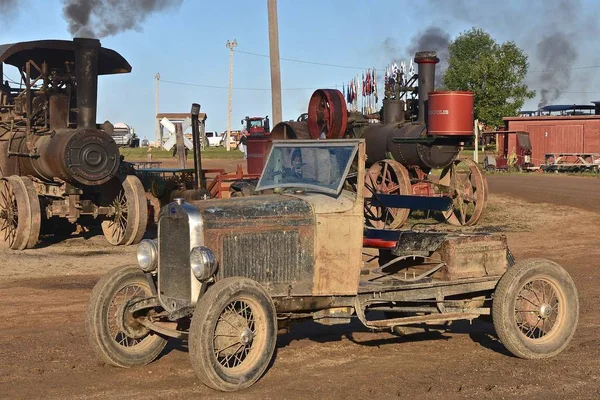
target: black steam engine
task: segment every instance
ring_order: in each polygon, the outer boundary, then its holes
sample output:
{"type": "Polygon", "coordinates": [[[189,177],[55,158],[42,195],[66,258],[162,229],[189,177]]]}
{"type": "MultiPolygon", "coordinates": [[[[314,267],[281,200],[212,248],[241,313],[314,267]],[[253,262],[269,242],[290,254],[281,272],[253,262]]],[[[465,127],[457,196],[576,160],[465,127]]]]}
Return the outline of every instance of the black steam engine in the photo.
{"type": "Polygon", "coordinates": [[[98,76],[131,72],[131,67],[125,59],[113,50],[102,48],[98,39],[75,39],[71,41],[49,40],[0,45],[0,75],[5,76],[3,72],[4,63],[18,68],[21,78],[19,83],[5,81],[0,88],[0,242],[12,249],[32,248],[38,240],[41,227],[46,221],[63,218],[74,224],[82,215],[100,219],[105,238],[113,245],[125,245],[139,242],[143,236],[147,220],[147,205],[142,185],[137,177],[123,173],[118,148],[111,136],[112,125],[107,122],[98,127],[96,120],[98,76]]]}
{"type": "Polygon", "coordinates": [[[381,113],[366,115],[347,112],[344,96],[337,90],[319,89],[312,96],[309,102],[307,121],[284,122],[274,126],[272,134],[273,139],[290,138],[332,139],[346,137],[364,137],[366,141],[367,163],[369,167],[365,183],[365,218],[367,225],[377,228],[393,229],[400,228],[407,218],[411,209],[439,209],[448,223],[461,226],[474,225],[481,219],[487,198],[487,181],[481,169],[474,161],[458,158],[461,148],[473,139],[473,94],[469,92],[453,92],[435,91],[435,67],[439,60],[434,52],[425,51],[416,53],[414,61],[418,66],[418,73],[407,79],[398,78],[393,90],[386,91],[381,113]],[[423,197],[450,197],[452,201],[449,209],[443,207],[444,202],[423,200],[423,197]],[[411,196],[398,201],[386,200],[392,197],[380,195],[398,195],[411,196]],[[381,123],[371,123],[378,119],[381,123]]]}

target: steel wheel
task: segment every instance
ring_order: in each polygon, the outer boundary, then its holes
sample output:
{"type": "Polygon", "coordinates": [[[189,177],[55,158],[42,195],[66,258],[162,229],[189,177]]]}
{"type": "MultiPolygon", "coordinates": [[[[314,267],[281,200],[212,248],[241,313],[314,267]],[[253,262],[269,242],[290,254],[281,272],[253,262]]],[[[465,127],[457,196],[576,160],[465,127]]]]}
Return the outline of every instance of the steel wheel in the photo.
{"type": "Polygon", "coordinates": [[[578,319],[578,301],[576,288],[568,273],[557,264],[551,261],[540,259],[519,262],[509,269],[500,280],[494,295],[492,314],[495,328],[499,338],[507,349],[517,356],[523,358],[543,358],[556,355],[567,346],[573,335],[578,319]]]}
{"type": "Polygon", "coordinates": [[[408,172],[404,166],[397,162],[392,160],[382,160],[372,165],[367,171],[365,178],[365,188],[364,192],[365,210],[365,218],[367,225],[380,229],[395,229],[401,227],[408,217],[411,209],[389,208],[385,208],[373,201],[377,196],[377,194],[390,194],[409,195],[412,193],[410,180],[408,172]]]}
{"type": "Polygon", "coordinates": [[[21,250],[34,247],[39,237],[41,218],[39,199],[30,179],[18,176],[11,176],[0,180],[0,242],[5,247],[15,250],[21,250]]]}
{"type": "Polygon", "coordinates": [[[191,363],[197,375],[204,384],[217,390],[230,391],[242,389],[250,386],[260,378],[268,366],[275,348],[277,328],[275,308],[271,299],[263,287],[256,282],[246,278],[233,277],[221,280],[214,284],[198,302],[195,309],[190,328],[189,346],[191,363]]]}
{"type": "Polygon", "coordinates": [[[163,338],[153,333],[138,323],[135,316],[127,311],[127,305],[131,300],[152,297],[152,291],[142,271],[140,271],[137,267],[119,267],[107,273],[95,286],[89,300],[87,310],[86,327],[90,344],[97,355],[108,364],[120,367],[129,367],[146,364],[154,360],[161,352],[165,346],[167,341],[163,338]]]}
{"type": "Polygon", "coordinates": [[[452,210],[442,212],[448,223],[458,226],[471,226],[476,224],[481,218],[487,202],[488,190],[487,179],[479,166],[473,160],[455,160],[453,164],[443,170],[440,179],[440,186],[446,186],[453,199],[452,210]]]}
{"type": "MultiPolygon", "coordinates": [[[[112,215],[106,220],[102,222],[102,227],[104,235],[109,242],[114,245],[128,245],[138,243],[143,237],[147,223],[148,217],[148,208],[145,193],[143,186],[138,178],[132,175],[127,175],[120,184],[121,189],[116,192],[112,200],[109,204],[113,211],[112,215]]],[[[114,186],[119,184],[117,180],[112,180],[111,183],[114,186]]]]}

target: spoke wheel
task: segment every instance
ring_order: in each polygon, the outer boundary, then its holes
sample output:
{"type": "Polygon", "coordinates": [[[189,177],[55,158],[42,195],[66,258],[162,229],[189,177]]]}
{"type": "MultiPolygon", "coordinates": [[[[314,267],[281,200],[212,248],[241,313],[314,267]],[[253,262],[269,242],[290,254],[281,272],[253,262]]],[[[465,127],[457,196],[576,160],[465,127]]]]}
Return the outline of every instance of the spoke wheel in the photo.
{"type": "Polygon", "coordinates": [[[0,243],[4,247],[16,250],[21,250],[34,247],[38,240],[40,231],[41,221],[41,216],[39,199],[32,182],[29,178],[17,176],[11,176],[0,180],[0,243]]]}
{"type": "Polygon", "coordinates": [[[275,307],[269,295],[261,285],[250,279],[235,277],[224,279],[215,283],[197,303],[190,327],[189,349],[191,363],[197,375],[204,384],[217,390],[232,391],[249,387],[263,375],[272,357],[275,348],[277,327],[275,307]]]}
{"type": "Polygon", "coordinates": [[[143,237],[146,228],[148,217],[148,207],[145,192],[141,181],[133,175],[129,175],[121,180],[115,178],[109,182],[112,190],[108,191],[114,195],[109,204],[112,210],[112,215],[102,223],[103,232],[108,242],[114,245],[129,245],[138,243],[143,237]]]}
{"type": "Polygon", "coordinates": [[[471,226],[476,224],[482,217],[487,202],[488,192],[487,178],[479,166],[473,160],[455,160],[453,164],[443,170],[440,179],[440,186],[447,186],[447,190],[453,199],[452,208],[448,211],[442,213],[450,225],[463,226],[471,226]]]}
{"type": "Polygon", "coordinates": [[[164,348],[167,341],[163,338],[151,332],[136,321],[139,316],[126,311],[128,304],[133,300],[152,296],[152,291],[142,271],[135,267],[118,267],[105,275],[97,284],[93,290],[88,303],[86,321],[86,327],[89,341],[94,351],[101,360],[108,364],[124,368],[146,364],[154,360],[164,348]]]}
{"type": "Polygon", "coordinates": [[[498,337],[509,351],[520,358],[543,358],[556,355],[566,347],[573,336],[578,319],[578,301],[576,288],[568,273],[557,264],[548,260],[537,259],[519,262],[509,269],[501,279],[494,295],[492,315],[498,337]]]}
{"type": "Polygon", "coordinates": [[[397,162],[392,160],[382,160],[372,165],[367,171],[365,178],[364,201],[365,220],[367,225],[379,229],[396,229],[402,226],[407,219],[411,209],[391,208],[387,208],[380,205],[376,200],[378,194],[385,194],[408,195],[412,193],[410,180],[408,172],[404,166],[397,162]]]}

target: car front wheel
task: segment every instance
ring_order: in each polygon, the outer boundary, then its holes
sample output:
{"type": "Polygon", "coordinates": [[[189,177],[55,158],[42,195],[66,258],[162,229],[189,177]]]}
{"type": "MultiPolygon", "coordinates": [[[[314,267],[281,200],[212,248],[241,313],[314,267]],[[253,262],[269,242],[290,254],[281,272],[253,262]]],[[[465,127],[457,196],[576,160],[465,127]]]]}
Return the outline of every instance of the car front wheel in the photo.
{"type": "Polygon", "coordinates": [[[152,296],[152,291],[143,273],[139,268],[130,266],[116,268],[108,272],[96,285],[93,290],[88,303],[86,319],[86,328],[90,345],[98,357],[107,364],[125,368],[148,364],[157,358],[167,344],[167,340],[145,328],[136,321],[136,316],[131,314],[127,310],[127,304],[133,300],[152,296]]]}
{"type": "Polygon", "coordinates": [[[256,382],[264,373],[272,357],[276,343],[277,325],[275,307],[269,295],[261,285],[249,278],[233,277],[217,281],[197,303],[190,326],[189,351],[191,363],[196,374],[204,384],[211,388],[223,391],[233,391],[247,388],[256,382]]]}

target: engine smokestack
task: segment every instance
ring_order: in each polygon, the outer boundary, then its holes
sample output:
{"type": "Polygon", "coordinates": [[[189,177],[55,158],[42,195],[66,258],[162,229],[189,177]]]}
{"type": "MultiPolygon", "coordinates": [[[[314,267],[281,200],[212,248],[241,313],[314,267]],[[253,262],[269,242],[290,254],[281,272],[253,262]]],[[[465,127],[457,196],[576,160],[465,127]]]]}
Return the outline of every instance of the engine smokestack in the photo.
{"type": "Polygon", "coordinates": [[[75,65],[76,69],[77,99],[78,116],[77,121],[78,128],[92,129],[96,129],[97,95],[98,69],[98,57],[100,46],[100,41],[96,39],[74,38],[76,49],[75,65]]]}
{"type": "Polygon", "coordinates": [[[440,61],[435,51],[422,51],[416,53],[414,61],[418,64],[418,122],[426,124],[428,101],[428,93],[434,91],[435,85],[435,72],[436,64],[440,61]]]}

